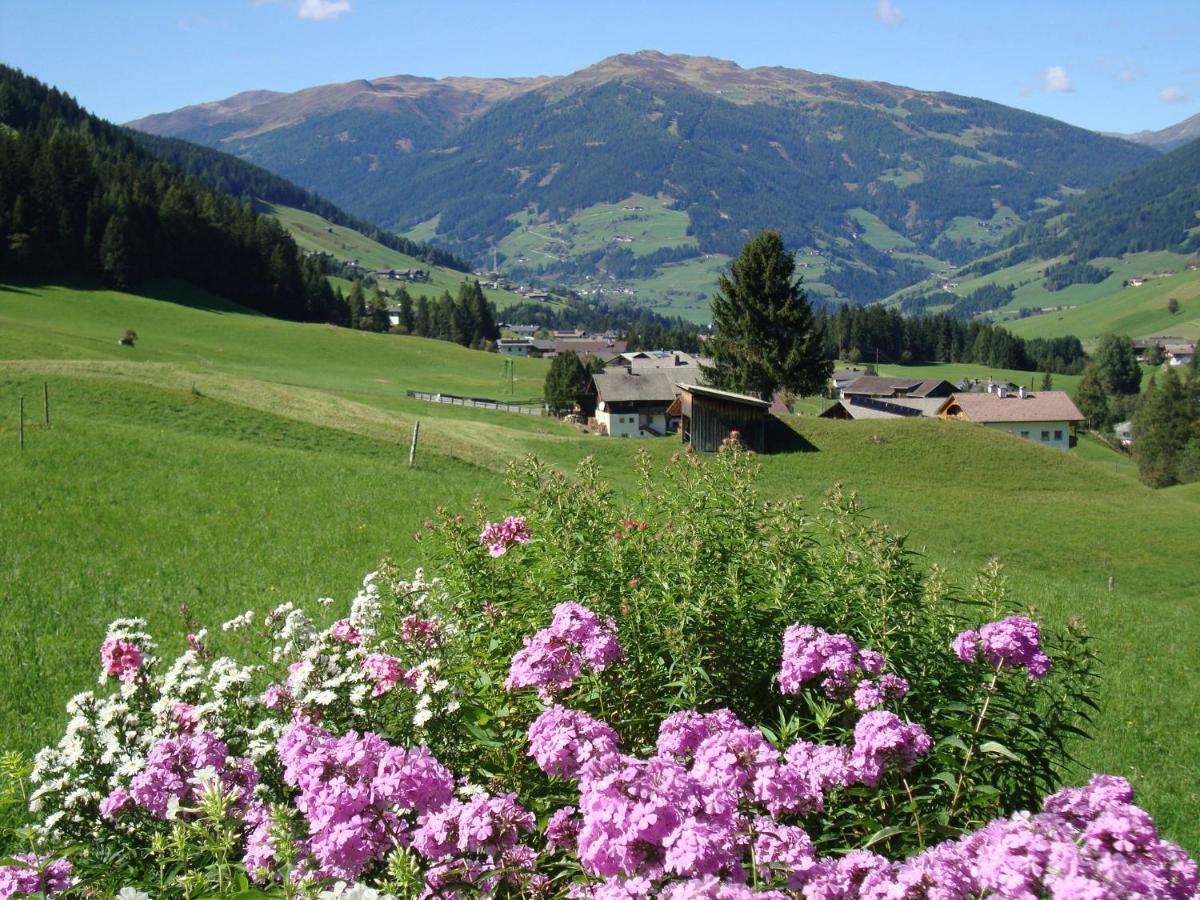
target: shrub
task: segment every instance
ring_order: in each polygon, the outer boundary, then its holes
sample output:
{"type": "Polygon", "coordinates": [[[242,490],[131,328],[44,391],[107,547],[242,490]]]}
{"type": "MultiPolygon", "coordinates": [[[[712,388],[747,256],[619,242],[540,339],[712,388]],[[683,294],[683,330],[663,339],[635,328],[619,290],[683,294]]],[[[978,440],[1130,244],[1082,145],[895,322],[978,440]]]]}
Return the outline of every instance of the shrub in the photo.
{"type": "Polygon", "coordinates": [[[589,461],[570,479],[532,460],[512,471],[515,514],[500,522],[445,511],[420,534],[436,576],[407,579],[390,564],[369,575],[345,618],[333,619],[324,600],[317,622],[292,604],[226,622],[227,630],[258,628],[262,661],[248,666],[216,655],[205,632],[189,635],[189,651],[166,666],[136,619],[114,622],[103,644],[103,667],[116,690],[74,698],[64,740],[36,759],[31,808],[38,818],[33,861],[44,869],[74,844],[73,878],[102,892],[131,886],[163,896],[233,896],[252,880],[271,896],[310,895],[343,879],[408,896],[647,897],[916,896],[933,884],[950,897],[1068,890],[1185,897],[1196,888],[1195,864],[1157,834],[1122,780],[1101,778],[1041,801],[1070,771],[1069,745],[1086,725],[1094,660],[1081,629],[1045,632],[1010,600],[996,565],[959,595],[839,488],[811,513],[796,501],[766,503],[756,493],[754,457],[733,444],[708,462],[684,454],[658,472],[643,458],[637,496],[614,497],[589,461]]]}

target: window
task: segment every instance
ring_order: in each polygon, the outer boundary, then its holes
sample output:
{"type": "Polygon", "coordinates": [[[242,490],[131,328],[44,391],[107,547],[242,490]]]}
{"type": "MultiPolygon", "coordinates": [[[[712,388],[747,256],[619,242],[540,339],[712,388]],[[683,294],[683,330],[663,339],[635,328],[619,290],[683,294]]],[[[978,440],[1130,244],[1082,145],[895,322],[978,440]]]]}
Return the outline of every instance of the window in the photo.
{"type": "Polygon", "coordinates": [[[1026,430],[1022,430],[1019,435],[1023,438],[1029,438],[1030,434],[1030,432],[1026,430]]]}
{"type": "Polygon", "coordinates": [[[1062,430],[1055,430],[1054,437],[1055,441],[1063,441],[1063,434],[1062,430]]]}
{"type": "Polygon", "coordinates": [[[1041,441],[1048,441],[1050,438],[1050,432],[1047,430],[1043,430],[1041,433],[1041,441]]]}

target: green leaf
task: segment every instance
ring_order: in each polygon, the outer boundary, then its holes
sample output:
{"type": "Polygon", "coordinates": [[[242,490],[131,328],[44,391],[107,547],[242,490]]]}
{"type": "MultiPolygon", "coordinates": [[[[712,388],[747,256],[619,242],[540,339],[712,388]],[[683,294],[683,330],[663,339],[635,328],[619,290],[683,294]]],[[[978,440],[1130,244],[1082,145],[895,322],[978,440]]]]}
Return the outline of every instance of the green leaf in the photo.
{"type": "Polygon", "coordinates": [[[901,826],[887,826],[875,832],[863,846],[863,850],[877,843],[898,834],[904,833],[907,829],[901,826]]]}
{"type": "Polygon", "coordinates": [[[980,752],[1001,756],[1019,762],[1020,758],[1008,748],[1002,744],[996,741],[986,741],[979,746],[980,752]]]}

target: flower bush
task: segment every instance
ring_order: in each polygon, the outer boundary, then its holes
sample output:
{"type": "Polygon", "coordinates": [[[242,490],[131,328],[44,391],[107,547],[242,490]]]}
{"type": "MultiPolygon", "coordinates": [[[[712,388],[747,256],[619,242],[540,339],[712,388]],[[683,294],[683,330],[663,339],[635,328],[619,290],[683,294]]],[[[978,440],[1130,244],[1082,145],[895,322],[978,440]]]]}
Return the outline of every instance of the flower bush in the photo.
{"type": "Polygon", "coordinates": [[[34,760],[27,845],[0,870],[0,898],[24,894],[143,897],[401,897],[746,898],[1196,897],[1196,863],[1159,835],[1123,780],[1104,776],[1072,789],[1069,743],[1086,726],[1095,662],[1080,628],[1044,629],[1011,601],[995,566],[959,594],[837,489],[812,513],[796,502],[765,503],[756,492],[753,457],[732,443],[711,461],[682,455],[659,473],[644,463],[638,497],[616,499],[587,462],[572,479],[530,461],[512,472],[516,512],[498,524],[482,515],[442,514],[419,535],[431,567],[410,580],[388,564],[368,576],[342,618],[322,599],[312,616],[292,603],[225,622],[261,645],[252,665],[217,655],[206,632],[190,629],[185,652],[168,664],[136,619],[116,622],[102,643],[99,668],[107,688],[74,697],[64,738],[34,760]]]}

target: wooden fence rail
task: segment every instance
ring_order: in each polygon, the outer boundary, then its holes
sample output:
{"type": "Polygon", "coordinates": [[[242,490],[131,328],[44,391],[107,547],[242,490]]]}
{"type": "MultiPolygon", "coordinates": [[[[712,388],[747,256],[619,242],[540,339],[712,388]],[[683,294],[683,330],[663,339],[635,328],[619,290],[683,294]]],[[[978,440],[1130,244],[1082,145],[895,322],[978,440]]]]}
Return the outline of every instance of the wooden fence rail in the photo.
{"type": "Polygon", "coordinates": [[[464,397],[443,393],[435,393],[409,390],[405,392],[409,398],[452,405],[495,410],[524,415],[537,416],[545,415],[542,406],[505,403],[489,399],[464,397]]]}

